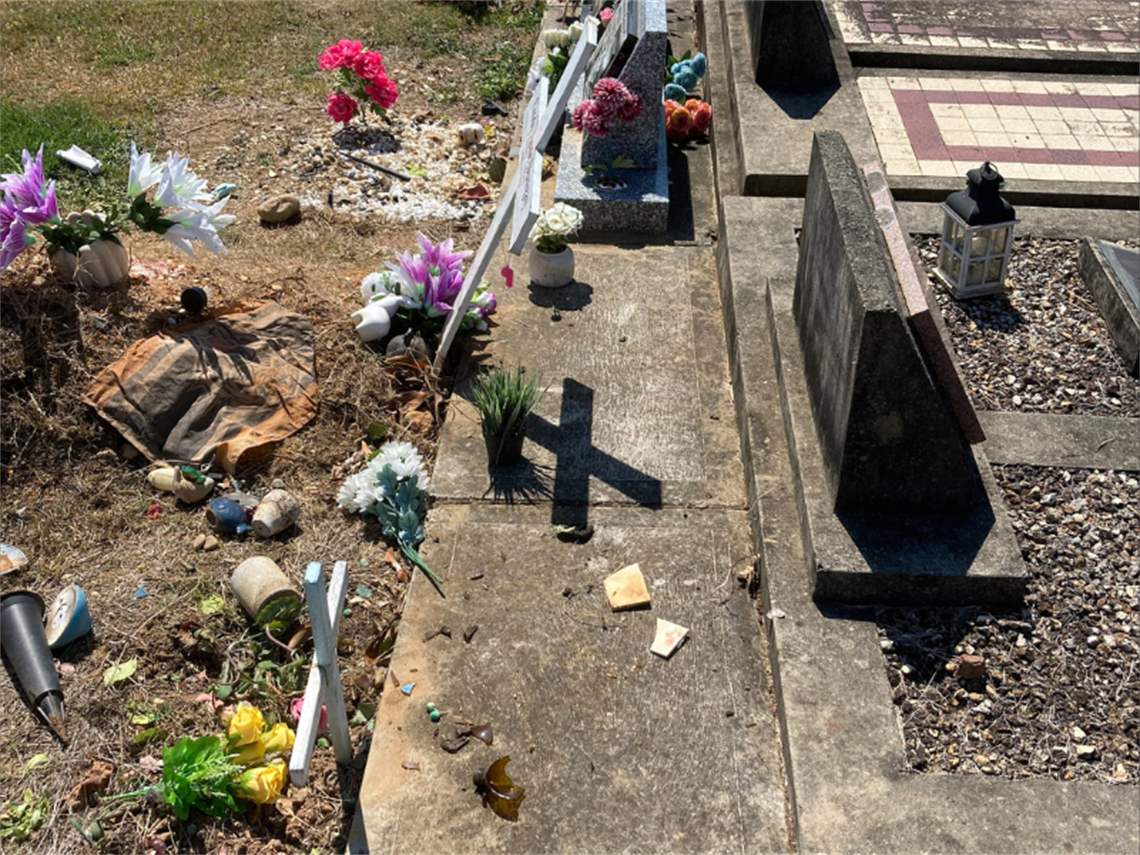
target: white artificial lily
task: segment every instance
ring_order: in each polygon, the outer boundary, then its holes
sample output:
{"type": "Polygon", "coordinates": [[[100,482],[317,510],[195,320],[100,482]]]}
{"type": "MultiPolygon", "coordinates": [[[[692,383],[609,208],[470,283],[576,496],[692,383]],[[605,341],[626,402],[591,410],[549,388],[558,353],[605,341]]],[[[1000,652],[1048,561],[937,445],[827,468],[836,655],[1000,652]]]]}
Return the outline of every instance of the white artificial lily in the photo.
{"type": "Polygon", "coordinates": [[[131,141],[131,159],[128,183],[128,195],[133,198],[148,190],[160,181],[162,174],[162,166],[152,164],[152,155],[148,152],[139,155],[134,141],[131,141]]]}
{"type": "Polygon", "coordinates": [[[162,207],[201,207],[201,203],[210,201],[212,196],[204,191],[208,181],[199,178],[189,170],[189,158],[180,158],[176,153],[169,156],[162,168],[162,173],[154,203],[162,207]]]}

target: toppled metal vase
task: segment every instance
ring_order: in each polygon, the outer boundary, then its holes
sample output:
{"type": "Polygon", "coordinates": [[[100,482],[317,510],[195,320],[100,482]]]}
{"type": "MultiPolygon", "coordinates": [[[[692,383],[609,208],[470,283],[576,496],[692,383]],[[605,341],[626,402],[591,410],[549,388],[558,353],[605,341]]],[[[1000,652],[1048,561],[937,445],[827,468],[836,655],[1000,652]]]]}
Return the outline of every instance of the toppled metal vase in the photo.
{"type": "Polygon", "coordinates": [[[210,502],[205,514],[208,524],[218,533],[243,535],[253,529],[248,522],[245,511],[238,503],[226,498],[216,498],[210,502]]]}
{"type": "Polygon", "coordinates": [[[0,596],[0,645],[32,706],[48,725],[63,741],[67,740],[64,701],[42,620],[45,602],[32,591],[11,591],[0,596]]]}

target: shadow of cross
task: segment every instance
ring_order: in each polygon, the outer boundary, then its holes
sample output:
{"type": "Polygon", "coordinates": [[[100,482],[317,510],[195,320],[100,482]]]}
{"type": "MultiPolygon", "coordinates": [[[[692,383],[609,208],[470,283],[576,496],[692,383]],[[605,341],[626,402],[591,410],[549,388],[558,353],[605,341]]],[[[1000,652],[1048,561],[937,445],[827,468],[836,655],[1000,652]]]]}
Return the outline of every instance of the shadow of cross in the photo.
{"type": "Polygon", "coordinates": [[[660,481],[600,450],[593,445],[594,390],[570,377],[563,380],[561,409],[558,426],[533,413],[528,421],[527,437],[557,456],[553,489],[552,525],[585,526],[589,516],[589,481],[592,476],[619,491],[643,507],[660,508],[662,504],[662,486],[660,481]]]}

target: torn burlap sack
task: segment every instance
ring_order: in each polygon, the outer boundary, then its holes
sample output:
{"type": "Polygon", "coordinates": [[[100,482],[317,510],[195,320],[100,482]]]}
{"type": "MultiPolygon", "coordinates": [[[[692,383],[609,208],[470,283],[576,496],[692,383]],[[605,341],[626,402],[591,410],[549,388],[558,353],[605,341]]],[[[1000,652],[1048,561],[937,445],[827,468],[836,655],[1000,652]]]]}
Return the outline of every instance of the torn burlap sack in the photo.
{"type": "Polygon", "coordinates": [[[214,458],[229,474],[269,454],[274,444],[299,430],[317,414],[318,398],[311,319],[288,312],[276,303],[246,303],[195,326],[186,324],[135,343],[123,357],[100,373],[85,392],[84,400],[151,460],[199,462],[214,458]]]}

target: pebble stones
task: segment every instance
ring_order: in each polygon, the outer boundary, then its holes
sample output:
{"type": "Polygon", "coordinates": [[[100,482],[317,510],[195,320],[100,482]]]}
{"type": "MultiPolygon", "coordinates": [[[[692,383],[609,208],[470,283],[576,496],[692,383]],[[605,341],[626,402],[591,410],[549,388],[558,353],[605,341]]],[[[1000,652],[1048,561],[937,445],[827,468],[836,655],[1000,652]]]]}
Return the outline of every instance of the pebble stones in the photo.
{"type": "MultiPolygon", "coordinates": [[[[1034,238],[1016,238],[1010,258],[1008,278],[1009,294],[955,302],[943,288],[934,290],[974,403],[978,409],[1067,414],[1129,416],[1140,410],[1140,383],[1129,375],[1093,297],[1079,273],[1079,242],[1034,238]]],[[[914,241],[929,272],[933,270],[938,238],[925,238],[914,241]]]]}
{"type": "Polygon", "coordinates": [[[1140,669],[1132,667],[1140,654],[1140,561],[1140,539],[1134,514],[1140,483],[1134,473],[1020,466],[994,466],[1030,577],[1024,610],[990,613],[978,608],[901,610],[884,608],[877,614],[889,677],[902,724],[908,759],[916,771],[981,773],[1000,777],[1135,783],[1140,777],[1140,751],[1134,723],[1140,718],[1140,669]],[[981,669],[961,670],[981,658],[981,669]]]}
{"type": "Polygon", "coordinates": [[[268,198],[258,206],[257,212],[261,222],[269,224],[278,224],[286,222],[299,215],[301,211],[301,199],[295,194],[282,194],[268,198]]]}

